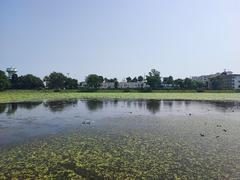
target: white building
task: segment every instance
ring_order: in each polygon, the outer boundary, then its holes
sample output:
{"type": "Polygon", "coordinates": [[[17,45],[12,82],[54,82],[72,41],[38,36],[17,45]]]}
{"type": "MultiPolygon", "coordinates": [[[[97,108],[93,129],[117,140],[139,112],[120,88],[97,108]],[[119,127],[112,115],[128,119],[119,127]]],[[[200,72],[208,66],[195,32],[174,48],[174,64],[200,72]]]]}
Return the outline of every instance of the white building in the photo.
{"type": "Polygon", "coordinates": [[[113,82],[103,82],[100,88],[103,89],[114,89],[115,87],[115,83],[113,82]]]}
{"type": "Polygon", "coordinates": [[[235,75],[233,79],[233,83],[234,81],[233,85],[234,83],[233,88],[236,90],[240,90],[240,75],[235,75]]]}
{"type": "Polygon", "coordinates": [[[12,79],[12,76],[17,73],[17,69],[13,67],[10,67],[6,69],[6,71],[8,74],[8,78],[11,79],[12,79]]]}
{"type": "Polygon", "coordinates": [[[192,79],[193,80],[204,83],[205,84],[207,84],[211,78],[213,78],[218,76],[222,73],[217,73],[215,74],[206,75],[198,76],[193,76],[192,79]]]}
{"type": "Polygon", "coordinates": [[[120,82],[118,88],[123,89],[139,89],[144,88],[148,88],[151,86],[147,85],[148,84],[144,81],[140,82],[140,81],[136,82],[120,82]]]}

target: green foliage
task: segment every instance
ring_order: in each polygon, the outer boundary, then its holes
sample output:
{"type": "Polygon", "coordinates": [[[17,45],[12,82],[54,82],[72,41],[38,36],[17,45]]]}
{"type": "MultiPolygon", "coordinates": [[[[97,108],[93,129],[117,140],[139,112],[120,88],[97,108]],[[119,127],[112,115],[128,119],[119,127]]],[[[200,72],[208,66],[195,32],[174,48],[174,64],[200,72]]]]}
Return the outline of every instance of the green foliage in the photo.
{"type": "Polygon", "coordinates": [[[104,78],[104,81],[107,82],[114,82],[118,81],[117,78],[110,79],[106,78],[104,78]]]}
{"type": "Polygon", "coordinates": [[[127,82],[131,82],[132,80],[132,78],[131,77],[127,77],[126,80],[127,82]]]}
{"type": "Polygon", "coordinates": [[[140,76],[136,79],[140,82],[141,82],[145,79],[141,76],[140,76]]]}
{"type": "Polygon", "coordinates": [[[65,76],[65,75],[61,73],[54,72],[52,73],[48,76],[45,77],[44,80],[46,83],[47,88],[52,89],[77,89],[78,87],[78,81],[75,79],[70,78],[65,76]]]}
{"type": "Polygon", "coordinates": [[[11,80],[10,79],[11,83],[11,88],[13,89],[17,89],[18,85],[18,75],[17,74],[13,74],[11,80]]]}
{"type": "Polygon", "coordinates": [[[119,85],[118,81],[115,81],[114,84],[114,88],[117,89],[118,89],[119,85]]]}
{"type": "Polygon", "coordinates": [[[65,81],[64,85],[65,89],[77,89],[78,87],[78,80],[70,78],[66,78],[65,81]]]}
{"type": "Polygon", "coordinates": [[[205,89],[205,85],[201,82],[195,81],[189,78],[185,78],[184,80],[182,79],[177,79],[173,81],[174,87],[177,89],[192,90],[203,90],[205,89]]]}
{"type": "Polygon", "coordinates": [[[210,79],[211,85],[213,87],[210,87],[214,90],[222,90],[223,89],[222,84],[223,86],[223,80],[221,76],[218,76],[210,79]]]}
{"type": "Polygon", "coordinates": [[[147,83],[152,89],[158,89],[160,87],[161,81],[160,72],[154,69],[152,69],[150,73],[149,71],[149,75],[146,77],[147,83]]]}
{"type": "Polygon", "coordinates": [[[52,73],[48,76],[45,77],[44,80],[46,83],[47,88],[52,89],[64,89],[65,85],[65,82],[67,77],[61,73],[55,72],[52,73]]]}
{"type": "Polygon", "coordinates": [[[138,81],[137,77],[134,77],[132,80],[132,82],[137,82],[138,81]]]}
{"type": "Polygon", "coordinates": [[[9,80],[5,74],[5,72],[0,70],[0,91],[4,90],[9,89],[11,85],[10,86],[10,81],[9,80]]]}
{"type": "Polygon", "coordinates": [[[176,79],[175,81],[174,79],[174,84],[176,88],[181,89],[185,88],[184,87],[184,81],[181,79],[176,79]]]}
{"type": "Polygon", "coordinates": [[[167,77],[164,77],[163,79],[163,83],[166,84],[173,84],[174,82],[173,77],[171,76],[167,77]]]}
{"type": "Polygon", "coordinates": [[[17,79],[17,83],[14,85],[16,89],[36,89],[43,88],[44,86],[43,81],[39,78],[33,75],[29,74],[27,75],[18,77],[17,79]]]}
{"type": "Polygon", "coordinates": [[[102,76],[99,76],[95,74],[91,74],[87,76],[85,81],[86,81],[88,88],[93,89],[97,89],[101,86],[101,82],[102,84],[104,80],[102,76]]]}

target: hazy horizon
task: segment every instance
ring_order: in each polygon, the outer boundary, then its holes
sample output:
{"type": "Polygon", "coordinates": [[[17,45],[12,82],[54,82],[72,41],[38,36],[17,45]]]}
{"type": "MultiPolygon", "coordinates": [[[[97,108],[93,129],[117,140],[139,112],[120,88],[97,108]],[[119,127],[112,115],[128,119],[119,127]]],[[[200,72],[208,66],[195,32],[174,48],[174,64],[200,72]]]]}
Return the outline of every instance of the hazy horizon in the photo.
{"type": "Polygon", "coordinates": [[[210,74],[222,71],[226,69],[240,74],[240,22],[240,0],[205,0],[201,1],[181,0],[164,1],[154,0],[150,1],[138,0],[126,1],[128,0],[116,1],[104,0],[80,1],[74,0],[70,1],[56,0],[49,1],[45,0],[38,1],[24,0],[1,0],[0,5],[0,69],[4,70],[11,66],[18,68],[19,74],[32,74],[42,77],[54,71],[61,72],[65,74],[70,73],[70,76],[82,80],[89,74],[95,73],[110,78],[116,77],[120,80],[128,76],[132,77],[146,74],[153,68],[158,69],[163,77],[171,75],[175,78],[181,78],[199,75],[210,74]]]}

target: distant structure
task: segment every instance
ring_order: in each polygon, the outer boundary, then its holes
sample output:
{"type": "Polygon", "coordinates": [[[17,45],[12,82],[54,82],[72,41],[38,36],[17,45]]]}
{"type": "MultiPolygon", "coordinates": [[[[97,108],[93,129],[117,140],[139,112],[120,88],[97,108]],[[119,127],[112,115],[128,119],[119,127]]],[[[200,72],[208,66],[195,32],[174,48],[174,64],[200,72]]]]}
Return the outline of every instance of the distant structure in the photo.
{"type": "Polygon", "coordinates": [[[207,85],[208,84],[210,79],[218,76],[222,74],[220,73],[215,73],[217,74],[204,75],[198,76],[194,76],[193,75],[192,80],[196,81],[201,82],[207,85]]]}
{"type": "Polygon", "coordinates": [[[205,75],[192,77],[192,80],[198,81],[204,83],[207,88],[209,89],[213,89],[214,83],[215,80],[215,85],[216,87],[216,81],[218,81],[217,83],[218,83],[217,87],[218,89],[229,90],[239,90],[240,88],[240,74],[233,74],[233,72],[232,71],[228,71],[224,70],[224,72],[220,73],[213,74],[209,75],[205,75]]]}
{"type": "Polygon", "coordinates": [[[10,67],[6,69],[6,71],[8,74],[8,78],[11,79],[12,79],[12,76],[17,73],[17,69],[13,67],[10,67]]]}

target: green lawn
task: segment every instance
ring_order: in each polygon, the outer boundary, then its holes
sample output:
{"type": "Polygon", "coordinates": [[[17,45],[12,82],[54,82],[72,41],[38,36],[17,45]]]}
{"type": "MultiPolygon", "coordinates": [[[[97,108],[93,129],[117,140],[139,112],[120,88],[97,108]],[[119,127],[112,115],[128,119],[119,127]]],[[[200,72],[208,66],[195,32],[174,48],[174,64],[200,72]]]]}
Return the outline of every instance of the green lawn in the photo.
{"type": "Polygon", "coordinates": [[[240,93],[226,92],[222,93],[210,92],[201,93],[191,92],[160,92],[162,91],[148,93],[130,92],[101,92],[90,92],[64,91],[60,92],[46,91],[38,91],[18,90],[16,91],[10,91],[0,92],[0,103],[13,102],[26,101],[49,100],[54,100],[74,98],[83,99],[143,99],[170,100],[205,100],[228,101],[240,101],[240,93]]]}

